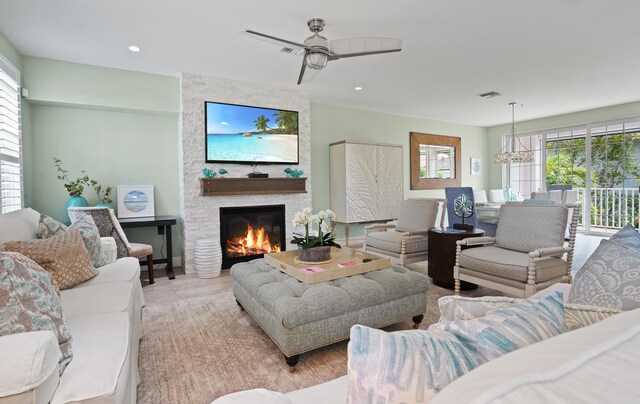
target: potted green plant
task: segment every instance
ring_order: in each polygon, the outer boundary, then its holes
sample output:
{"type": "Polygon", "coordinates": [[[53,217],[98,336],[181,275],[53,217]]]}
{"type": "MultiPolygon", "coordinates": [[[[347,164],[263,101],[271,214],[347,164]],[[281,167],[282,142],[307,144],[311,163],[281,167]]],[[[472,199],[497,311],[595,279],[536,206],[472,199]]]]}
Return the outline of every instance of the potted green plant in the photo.
{"type": "Polygon", "coordinates": [[[331,230],[331,220],[336,220],[336,215],[330,210],[319,211],[317,214],[312,214],[312,210],[308,208],[295,214],[293,224],[295,227],[304,226],[305,230],[304,235],[295,233],[291,243],[298,245],[299,254],[298,261],[305,263],[318,263],[330,261],[331,257],[330,255],[331,247],[341,248],[341,246],[335,242],[335,238],[331,230]],[[314,232],[313,227],[314,223],[318,226],[316,235],[313,235],[314,232]]]}
{"type": "Polygon", "coordinates": [[[88,202],[83,195],[86,187],[91,187],[97,195],[99,204],[95,206],[104,207],[110,207],[113,202],[110,196],[113,188],[109,186],[103,189],[103,187],[97,181],[90,178],[85,171],[81,171],[81,176],[74,179],[69,178],[69,171],[62,167],[62,161],[58,158],[54,157],[53,160],[58,173],[57,174],[57,178],[62,181],[65,189],[69,194],[70,198],[67,203],[66,207],[85,207],[89,206],[88,202]]]}
{"type": "Polygon", "coordinates": [[[99,203],[95,206],[100,207],[111,207],[111,203],[114,201],[109,197],[112,191],[112,187],[108,186],[104,189],[104,194],[102,194],[103,190],[101,185],[95,180],[91,179],[89,183],[97,195],[99,203]]]}
{"type": "Polygon", "coordinates": [[[53,161],[58,173],[57,178],[63,182],[63,186],[69,194],[70,198],[66,204],[66,208],[73,207],[85,207],[89,206],[87,200],[82,195],[84,191],[84,187],[89,184],[90,179],[83,170],[82,175],[73,180],[69,178],[69,172],[62,167],[62,161],[54,156],[53,161]]]}

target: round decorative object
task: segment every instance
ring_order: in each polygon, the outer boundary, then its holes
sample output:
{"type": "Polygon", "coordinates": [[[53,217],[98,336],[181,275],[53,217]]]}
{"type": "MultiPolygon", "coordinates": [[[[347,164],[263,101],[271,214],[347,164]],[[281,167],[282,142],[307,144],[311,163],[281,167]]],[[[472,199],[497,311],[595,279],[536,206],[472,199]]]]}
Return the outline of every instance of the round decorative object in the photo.
{"type": "Polygon", "coordinates": [[[132,212],[139,212],[145,210],[149,202],[149,198],[144,192],[135,190],[137,191],[132,191],[126,194],[124,198],[124,207],[128,210],[132,212]]]}
{"type": "Polygon", "coordinates": [[[463,218],[467,218],[473,215],[473,202],[466,194],[460,194],[454,201],[454,214],[459,217],[463,218]]]}
{"type": "Polygon", "coordinates": [[[330,254],[331,250],[331,246],[320,246],[318,247],[306,248],[306,249],[299,247],[299,254],[297,258],[298,260],[297,262],[308,264],[315,264],[331,262],[331,256],[330,254]]]}

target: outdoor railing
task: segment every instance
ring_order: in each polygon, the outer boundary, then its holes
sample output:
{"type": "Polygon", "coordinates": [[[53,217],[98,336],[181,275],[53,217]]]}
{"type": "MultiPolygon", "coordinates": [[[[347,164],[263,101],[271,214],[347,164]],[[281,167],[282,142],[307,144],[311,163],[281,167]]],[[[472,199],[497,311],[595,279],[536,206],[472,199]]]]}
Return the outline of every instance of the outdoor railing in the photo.
{"type": "MultiPolygon", "coordinates": [[[[609,229],[620,229],[630,222],[636,229],[640,229],[640,193],[638,189],[620,188],[592,188],[590,192],[591,198],[591,205],[589,211],[591,228],[606,230],[609,229]]],[[[575,188],[578,192],[578,202],[584,207],[586,204],[586,189],[582,188],[575,188]]],[[[585,227],[584,211],[580,213],[579,220],[579,226],[585,227]]]]}

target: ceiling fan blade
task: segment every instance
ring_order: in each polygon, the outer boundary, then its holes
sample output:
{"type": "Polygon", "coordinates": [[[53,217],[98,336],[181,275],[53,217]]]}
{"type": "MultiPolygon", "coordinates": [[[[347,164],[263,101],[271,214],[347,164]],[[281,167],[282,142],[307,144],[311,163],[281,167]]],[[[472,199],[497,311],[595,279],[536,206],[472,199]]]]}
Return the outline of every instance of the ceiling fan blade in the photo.
{"type": "Polygon", "coordinates": [[[240,32],[251,37],[279,46],[283,46],[295,49],[306,49],[307,47],[303,44],[283,39],[272,36],[254,31],[250,30],[244,30],[240,32]]]}
{"type": "Polygon", "coordinates": [[[310,81],[317,75],[320,70],[311,68],[308,68],[305,63],[305,58],[303,58],[302,65],[299,76],[297,84],[300,85],[301,83],[305,83],[310,81]]]}
{"type": "Polygon", "coordinates": [[[331,53],[328,60],[335,60],[343,58],[368,55],[395,52],[401,51],[402,47],[402,39],[395,38],[375,37],[360,37],[356,38],[349,38],[329,41],[329,49],[331,53]]]}

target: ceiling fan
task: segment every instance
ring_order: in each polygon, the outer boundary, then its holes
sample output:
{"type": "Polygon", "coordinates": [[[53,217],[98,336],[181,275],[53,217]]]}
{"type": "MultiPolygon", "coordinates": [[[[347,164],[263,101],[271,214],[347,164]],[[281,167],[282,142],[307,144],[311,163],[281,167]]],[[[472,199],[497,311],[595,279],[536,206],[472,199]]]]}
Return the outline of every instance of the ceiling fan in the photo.
{"type": "Polygon", "coordinates": [[[307,23],[309,30],[314,33],[302,43],[287,40],[250,30],[244,30],[243,33],[251,36],[283,47],[280,51],[299,55],[304,54],[301,68],[297,84],[305,83],[313,79],[317,73],[327,65],[328,61],[337,60],[343,58],[401,51],[403,39],[379,37],[362,37],[330,40],[318,34],[323,30],[325,23],[323,19],[317,18],[312,18],[307,23]]]}

